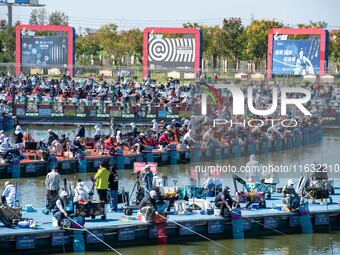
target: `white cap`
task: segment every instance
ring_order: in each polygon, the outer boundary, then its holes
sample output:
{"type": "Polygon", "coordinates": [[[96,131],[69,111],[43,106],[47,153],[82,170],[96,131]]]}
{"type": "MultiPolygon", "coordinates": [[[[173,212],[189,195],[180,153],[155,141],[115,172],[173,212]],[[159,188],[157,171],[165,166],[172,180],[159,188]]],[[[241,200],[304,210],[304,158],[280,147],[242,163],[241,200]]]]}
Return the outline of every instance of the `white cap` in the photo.
{"type": "Polygon", "coordinates": [[[288,185],[294,185],[294,181],[290,179],[289,181],[288,179],[288,185]]]}
{"type": "Polygon", "coordinates": [[[154,199],[153,198],[157,195],[156,191],[152,190],[149,192],[150,198],[154,199]]]}
{"type": "Polygon", "coordinates": [[[131,122],[130,125],[133,126],[136,124],[133,122],[131,122]]]}
{"type": "Polygon", "coordinates": [[[10,182],[8,181],[6,181],[4,185],[5,188],[9,183],[10,185],[10,182]]]}
{"type": "Polygon", "coordinates": [[[145,165],[144,169],[150,169],[150,165],[146,164],[148,165],[145,165]]]}
{"type": "Polygon", "coordinates": [[[156,119],[154,119],[150,122],[154,122],[152,123],[156,122],[156,119]]]}
{"type": "Polygon", "coordinates": [[[49,128],[48,132],[52,132],[51,128],[50,130],[49,128]]]}
{"type": "Polygon", "coordinates": [[[61,197],[69,196],[68,195],[66,191],[65,191],[61,191],[60,196],[61,197]]]}

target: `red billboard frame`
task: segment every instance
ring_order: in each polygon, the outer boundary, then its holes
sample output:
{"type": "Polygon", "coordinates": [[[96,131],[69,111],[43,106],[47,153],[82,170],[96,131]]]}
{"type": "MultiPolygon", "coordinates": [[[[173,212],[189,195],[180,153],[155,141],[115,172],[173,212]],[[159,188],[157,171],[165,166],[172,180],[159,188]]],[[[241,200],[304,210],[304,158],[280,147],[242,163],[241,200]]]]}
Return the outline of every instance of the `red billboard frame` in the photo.
{"type": "Polygon", "coordinates": [[[74,52],[74,31],[72,27],[68,26],[45,25],[44,25],[20,25],[16,26],[16,74],[20,76],[21,68],[21,31],[25,30],[28,31],[46,31],[63,32],[67,32],[68,38],[68,42],[67,67],[70,73],[70,76],[73,76],[74,52]]]}
{"type": "Polygon", "coordinates": [[[148,76],[149,66],[149,62],[148,58],[149,54],[148,49],[149,49],[149,45],[148,41],[150,33],[155,34],[193,34],[195,37],[195,56],[194,71],[195,73],[199,73],[201,61],[200,62],[201,46],[201,34],[198,28],[165,28],[149,27],[144,29],[143,36],[143,68],[144,66],[143,74],[144,76],[148,76]]]}
{"type": "Polygon", "coordinates": [[[273,65],[272,56],[273,49],[274,35],[320,35],[320,73],[319,75],[321,76],[325,74],[326,54],[326,49],[327,45],[326,44],[327,31],[321,28],[273,28],[269,30],[268,37],[268,42],[267,65],[267,78],[272,78],[272,69],[273,65]]]}

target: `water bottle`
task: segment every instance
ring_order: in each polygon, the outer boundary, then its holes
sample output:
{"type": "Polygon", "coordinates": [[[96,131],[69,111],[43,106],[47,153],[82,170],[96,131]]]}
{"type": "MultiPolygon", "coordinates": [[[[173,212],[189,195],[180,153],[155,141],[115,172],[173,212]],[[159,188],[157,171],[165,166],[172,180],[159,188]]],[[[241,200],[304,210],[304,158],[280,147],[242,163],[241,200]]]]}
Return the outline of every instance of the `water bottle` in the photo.
{"type": "Polygon", "coordinates": [[[30,226],[29,221],[25,220],[23,221],[19,221],[18,223],[18,227],[21,228],[29,228],[30,226]]]}
{"type": "Polygon", "coordinates": [[[250,194],[250,201],[253,202],[254,200],[254,191],[255,190],[251,189],[250,194]]]}

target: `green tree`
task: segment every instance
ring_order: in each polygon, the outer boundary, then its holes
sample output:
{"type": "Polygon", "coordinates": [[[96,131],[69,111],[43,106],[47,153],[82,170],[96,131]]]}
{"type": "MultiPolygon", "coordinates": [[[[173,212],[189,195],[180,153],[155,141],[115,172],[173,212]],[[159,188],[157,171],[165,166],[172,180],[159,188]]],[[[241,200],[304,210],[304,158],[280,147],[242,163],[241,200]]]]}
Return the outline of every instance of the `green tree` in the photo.
{"type": "Polygon", "coordinates": [[[5,63],[14,62],[15,52],[15,26],[7,26],[6,28],[1,31],[0,32],[0,62],[5,63]]]}
{"type": "Polygon", "coordinates": [[[240,18],[232,18],[228,19],[224,19],[223,22],[222,41],[223,43],[221,44],[224,51],[224,56],[229,58],[232,59],[233,63],[233,68],[236,69],[238,68],[238,63],[243,54],[245,45],[246,44],[245,39],[244,30],[245,30],[240,18]]]}
{"type": "Polygon", "coordinates": [[[59,11],[54,11],[56,12],[52,12],[49,16],[49,24],[52,25],[68,25],[68,21],[69,17],[63,12],[59,11]]]}
{"type": "Polygon", "coordinates": [[[121,44],[120,42],[119,46],[123,49],[121,49],[121,52],[125,52],[125,54],[128,58],[132,56],[135,56],[140,58],[141,59],[143,52],[143,32],[138,29],[133,29],[126,31],[122,31],[119,36],[121,44]]]}
{"type": "Polygon", "coordinates": [[[84,36],[82,36],[78,37],[76,40],[76,51],[77,55],[96,55],[99,51],[103,50],[102,49],[99,44],[96,36],[92,34],[84,36]]]}
{"type": "Polygon", "coordinates": [[[330,42],[329,49],[329,60],[336,63],[336,71],[339,72],[340,70],[340,30],[335,30],[330,33],[330,37],[329,44],[330,42]]]}
{"type": "Polygon", "coordinates": [[[47,24],[47,13],[44,7],[40,9],[33,9],[30,15],[29,22],[29,24],[34,25],[43,25],[47,24]]]}
{"type": "Polygon", "coordinates": [[[246,47],[246,51],[248,59],[253,60],[256,65],[256,69],[262,70],[261,62],[266,60],[267,55],[268,43],[268,33],[271,28],[279,28],[283,27],[283,24],[277,21],[273,20],[267,20],[261,19],[263,20],[255,20],[248,26],[247,26],[245,31],[247,38],[246,47]]]}
{"type": "Polygon", "coordinates": [[[206,26],[199,26],[202,30],[203,44],[202,42],[203,52],[203,57],[206,59],[210,60],[211,64],[211,66],[213,69],[217,67],[217,61],[220,57],[223,52],[221,49],[222,49],[222,32],[223,32],[219,27],[219,26],[210,27],[206,26]]]}
{"type": "Polygon", "coordinates": [[[121,43],[119,40],[119,35],[117,31],[118,27],[117,25],[113,24],[109,24],[101,27],[94,35],[100,47],[105,51],[111,56],[115,56],[117,60],[118,59],[120,58],[124,55],[124,51],[122,50],[121,43]]]}

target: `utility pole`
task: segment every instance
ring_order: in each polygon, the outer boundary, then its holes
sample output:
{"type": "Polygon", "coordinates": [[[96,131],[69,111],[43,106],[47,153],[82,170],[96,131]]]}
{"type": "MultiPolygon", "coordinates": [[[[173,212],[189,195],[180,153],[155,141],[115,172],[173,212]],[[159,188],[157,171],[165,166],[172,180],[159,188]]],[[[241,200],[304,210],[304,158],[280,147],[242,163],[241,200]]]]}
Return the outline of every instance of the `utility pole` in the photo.
{"type": "Polygon", "coordinates": [[[42,7],[46,5],[42,4],[39,4],[39,0],[6,0],[8,1],[4,1],[0,2],[0,5],[7,6],[8,12],[8,23],[7,21],[8,26],[12,26],[13,24],[13,6],[30,7],[42,7]]]}

